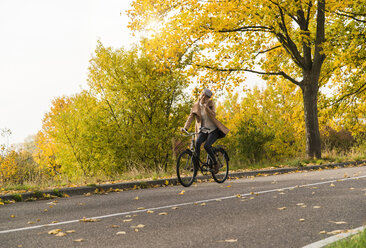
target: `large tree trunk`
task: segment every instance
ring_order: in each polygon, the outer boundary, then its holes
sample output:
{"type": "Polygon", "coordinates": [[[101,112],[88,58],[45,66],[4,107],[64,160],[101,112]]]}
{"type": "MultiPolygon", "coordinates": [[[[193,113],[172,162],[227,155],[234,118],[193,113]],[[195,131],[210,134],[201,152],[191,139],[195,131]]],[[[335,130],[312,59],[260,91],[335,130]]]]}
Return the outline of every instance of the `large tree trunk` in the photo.
{"type": "Polygon", "coordinates": [[[319,127],[318,119],[317,98],[319,87],[319,78],[322,65],[325,59],[325,56],[323,52],[322,44],[325,40],[325,0],[318,0],[317,17],[316,36],[313,63],[311,63],[311,49],[304,49],[305,67],[303,67],[303,80],[300,86],[302,90],[303,96],[306,136],[306,153],[309,158],[321,158],[321,147],[319,127]]]}
{"type": "Polygon", "coordinates": [[[305,118],[306,138],[306,153],[309,158],[321,158],[321,147],[319,127],[318,118],[317,99],[318,89],[319,91],[318,82],[318,77],[309,75],[304,78],[304,83],[301,88],[303,93],[304,113],[305,118]]]}

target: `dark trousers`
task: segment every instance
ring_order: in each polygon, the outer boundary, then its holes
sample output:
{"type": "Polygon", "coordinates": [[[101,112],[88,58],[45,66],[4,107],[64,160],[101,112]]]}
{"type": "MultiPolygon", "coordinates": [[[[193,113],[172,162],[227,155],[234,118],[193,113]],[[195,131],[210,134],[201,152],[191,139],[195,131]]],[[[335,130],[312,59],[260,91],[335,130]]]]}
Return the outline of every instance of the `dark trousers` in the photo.
{"type": "Polygon", "coordinates": [[[200,132],[196,141],[196,144],[195,151],[198,157],[200,156],[200,148],[203,142],[205,142],[204,147],[206,151],[213,163],[214,164],[218,163],[217,162],[213,152],[212,145],[219,137],[219,129],[216,129],[210,133],[206,133],[200,132]]]}

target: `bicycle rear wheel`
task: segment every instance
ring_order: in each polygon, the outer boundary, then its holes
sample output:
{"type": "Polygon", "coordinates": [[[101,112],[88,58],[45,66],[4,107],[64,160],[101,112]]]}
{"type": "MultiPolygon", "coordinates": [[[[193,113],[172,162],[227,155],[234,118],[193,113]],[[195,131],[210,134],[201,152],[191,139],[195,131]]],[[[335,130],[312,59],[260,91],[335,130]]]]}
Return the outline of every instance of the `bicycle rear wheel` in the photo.
{"type": "Polygon", "coordinates": [[[216,174],[212,173],[213,179],[218,183],[222,183],[227,179],[229,170],[229,158],[227,154],[223,148],[216,148],[215,153],[215,157],[216,155],[217,162],[220,166],[219,172],[216,174]]]}
{"type": "Polygon", "coordinates": [[[178,181],[185,187],[189,187],[193,182],[197,173],[197,170],[195,164],[194,158],[191,150],[186,150],[179,155],[177,162],[177,166],[176,168],[178,181]]]}

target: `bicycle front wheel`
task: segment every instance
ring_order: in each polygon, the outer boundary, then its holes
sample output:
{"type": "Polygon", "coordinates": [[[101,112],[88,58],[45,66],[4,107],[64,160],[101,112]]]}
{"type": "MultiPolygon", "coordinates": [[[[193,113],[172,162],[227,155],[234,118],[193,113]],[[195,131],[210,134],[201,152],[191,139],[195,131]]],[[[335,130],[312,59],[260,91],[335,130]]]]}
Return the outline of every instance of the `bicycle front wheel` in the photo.
{"type": "Polygon", "coordinates": [[[227,179],[229,171],[229,158],[226,152],[221,148],[217,149],[216,149],[215,153],[217,161],[220,167],[219,172],[216,174],[212,173],[213,179],[218,183],[222,183],[227,179]]]}
{"type": "Polygon", "coordinates": [[[185,187],[189,187],[193,182],[197,173],[197,171],[195,165],[194,157],[193,156],[192,151],[188,150],[186,150],[179,155],[177,162],[177,166],[176,168],[178,181],[185,187]]]}

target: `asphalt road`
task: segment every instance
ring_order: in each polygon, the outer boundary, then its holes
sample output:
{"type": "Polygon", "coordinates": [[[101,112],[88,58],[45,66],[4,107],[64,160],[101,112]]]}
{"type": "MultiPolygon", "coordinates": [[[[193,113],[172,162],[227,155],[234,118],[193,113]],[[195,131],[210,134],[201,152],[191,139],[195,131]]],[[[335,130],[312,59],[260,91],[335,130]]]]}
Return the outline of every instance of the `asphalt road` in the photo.
{"type": "Polygon", "coordinates": [[[196,184],[188,188],[174,186],[109,193],[105,195],[77,196],[31,202],[24,202],[0,206],[0,247],[140,247],[274,247],[301,247],[333,235],[332,231],[353,229],[366,224],[366,166],[340,169],[293,173],[289,174],[230,180],[221,185],[213,182],[196,184]],[[60,229],[58,235],[48,233],[55,229],[60,229]]]}

